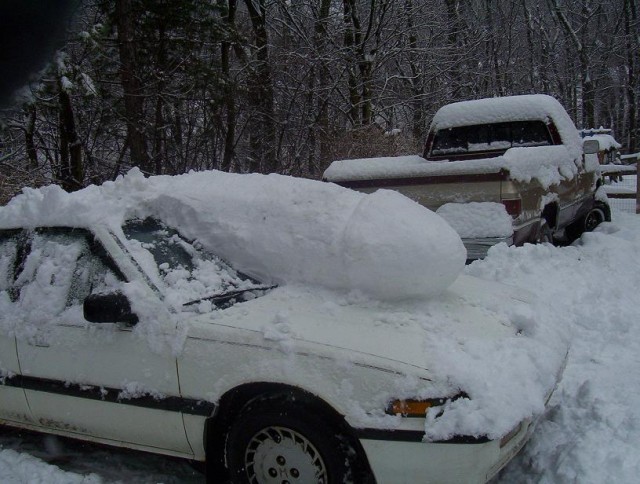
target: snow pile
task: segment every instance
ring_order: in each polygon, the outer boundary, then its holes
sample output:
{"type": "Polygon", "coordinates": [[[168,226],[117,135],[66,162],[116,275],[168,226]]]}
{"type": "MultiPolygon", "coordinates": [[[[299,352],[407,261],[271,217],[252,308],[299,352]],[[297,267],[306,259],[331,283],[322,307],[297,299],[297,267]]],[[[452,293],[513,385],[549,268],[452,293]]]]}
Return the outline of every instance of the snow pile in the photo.
{"type": "Polygon", "coordinates": [[[564,180],[572,180],[578,173],[578,167],[581,162],[581,158],[572,158],[565,146],[540,146],[542,147],[513,148],[506,151],[503,157],[505,164],[513,179],[523,182],[528,183],[532,180],[537,180],[544,189],[560,184],[564,180]]]}
{"type": "Polygon", "coordinates": [[[101,478],[95,474],[85,476],[70,472],[66,472],[52,465],[50,465],[26,453],[19,453],[13,450],[0,450],[0,481],[4,484],[47,483],[45,484],[99,484],[103,482],[101,478]]]}
{"type": "Polygon", "coordinates": [[[572,342],[570,355],[561,385],[551,401],[551,408],[537,428],[525,450],[503,473],[498,482],[600,483],[605,482],[635,483],[640,470],[637,448],[640,437],[640,385],[636,376],[640,373],[640,334],[638,309],[640,305],[640,272],[640,217],[614,212],[614,222],[604,224],[594,232],[585,234],[574,246],[559,248],[543,245],[518,247],[495,246],[484,261],[475,262],[467,268],[467,273],[528,288],[546,302],[539,309],[540,314],[553,315],[556,325],[566,329],[572,342]]]}
{"type": "Polygon", "coordinates": [[[191,173],[186,175],[145,178],[137,169],[117,180],[69,194],[54,185],[37,190],[28,189],[0,209],[0,228],[48,226],[72,226],[89,228],[101,223],[120,235],[123,221],[130,218],[154,216],[179,229],[183,236],[194,239],[239,269],[265,282],[300,282],[341,290],[359,290],[379,299],[399,299],[438,294],[453,282],[464,266],[465,250],[458,236],[441,218],[396,192],[381,191],[367,196],[329,184],[277,175],[241,175],[218,172],[191,173]]]}
{"type": "Polygon", "coordinates": [[[459,235],[463,238],[508,237],[513,234],[513,221],[503,204],[491,202],[472,202],[468,203],[448,203],[437,209],[436,213],[446,220],[459,235]]]}

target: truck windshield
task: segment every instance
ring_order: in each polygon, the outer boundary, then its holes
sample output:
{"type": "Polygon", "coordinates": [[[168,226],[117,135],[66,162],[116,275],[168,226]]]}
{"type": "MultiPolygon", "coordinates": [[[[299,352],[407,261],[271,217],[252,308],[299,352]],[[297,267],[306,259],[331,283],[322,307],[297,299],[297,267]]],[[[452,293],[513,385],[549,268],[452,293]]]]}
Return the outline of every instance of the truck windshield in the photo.
{"type": "Polygon", "coordinates": [[[549,130],[543,121],[518,121],[490,124],[455,127],[438,130],[435,135],[430,155],[435,156],[442,156],[473,153],[494,152],[503,152],[512,147],[521,147],[544,146],[553,144],[549,130]]]}

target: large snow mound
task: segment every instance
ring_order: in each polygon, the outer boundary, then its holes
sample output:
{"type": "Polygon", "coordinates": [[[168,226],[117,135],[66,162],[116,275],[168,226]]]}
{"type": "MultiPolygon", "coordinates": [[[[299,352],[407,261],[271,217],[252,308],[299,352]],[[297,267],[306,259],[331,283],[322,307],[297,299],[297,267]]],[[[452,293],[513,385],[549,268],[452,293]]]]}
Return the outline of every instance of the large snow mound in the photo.
{"type": "Polygon", "coordinates": [[[118,234],[124,220],[135,217],[155,216],[178,229],[184,236],[195,239],[237,268],[267,282],[283,283],[292,282],[323,286],[335,290],[357,290],[375,298],[387,300],[429,296],[440,293],[452,283],[463,269],[466,253],[459,237],[451,227],[437,215],[396,192],[383,191],[367,195],[326,183],[277,175],[240,175],[213,171],[146,178],[135,168],[126,176],[99,186],[92,186],[70,194],[55,186],[26,190],[0,209],[0,228],[50,226],[70,226],[90,228],[96,225],[105,225],[118,234]]]}

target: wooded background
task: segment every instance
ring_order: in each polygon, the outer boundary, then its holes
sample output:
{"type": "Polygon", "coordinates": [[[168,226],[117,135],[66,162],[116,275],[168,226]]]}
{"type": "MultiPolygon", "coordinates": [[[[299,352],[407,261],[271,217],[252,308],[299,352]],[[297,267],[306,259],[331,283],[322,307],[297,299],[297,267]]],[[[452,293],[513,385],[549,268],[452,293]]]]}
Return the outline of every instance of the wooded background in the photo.
{"type": "Polygon", "coordinates": [[[69,29],[68,41],[39,79],[25,88],[13,107],[0,115],[0,204],[25,186],[56,183],[70,190],[111,179],[137,165],[147,174],[174,174],[205,169],[244,172],[279,173],[318,178],[333,159],[421,153],[430,119],[439,107],[452,101],[527,93],[547,93],[562,101],[579,128],[610,127],[627,152],[637,151],[640,31],[637,0],[97,0],[83,0],[69,29]]]}

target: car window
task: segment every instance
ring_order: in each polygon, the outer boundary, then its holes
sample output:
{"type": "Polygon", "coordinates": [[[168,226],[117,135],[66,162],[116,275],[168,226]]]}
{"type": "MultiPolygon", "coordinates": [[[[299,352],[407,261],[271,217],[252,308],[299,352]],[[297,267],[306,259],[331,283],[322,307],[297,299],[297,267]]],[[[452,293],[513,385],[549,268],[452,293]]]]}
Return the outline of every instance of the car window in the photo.
{"type": "Polygon", "coordinates": [[[196,241],[191,241],[180,235],[178,231],[153,218],[129,220],[123,228],[129,249],[145,271],[164,286],[166,297],[171,304],[177,306],[231,291],[244,290],[263,287],[260,282],[236,270],[223,260],[205,249],[196,241]]]}
{"type": "Polygon", "coordinates": [[[20,294],[16,303],[22,317],[27,325],[44,326],[48,323],[58,321],[61,316],[67,322],[85,323],[82,314],[82,303],[89,294],[117,291],[122,281],[120,277],[102,261],[101,257],[92,251],[92,236],[87,231],[66,229],[52,229],[32,232],[28,244],[29,250],[15,279],[14,289],[20,294]]]}

